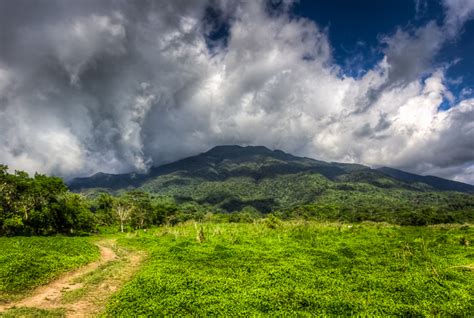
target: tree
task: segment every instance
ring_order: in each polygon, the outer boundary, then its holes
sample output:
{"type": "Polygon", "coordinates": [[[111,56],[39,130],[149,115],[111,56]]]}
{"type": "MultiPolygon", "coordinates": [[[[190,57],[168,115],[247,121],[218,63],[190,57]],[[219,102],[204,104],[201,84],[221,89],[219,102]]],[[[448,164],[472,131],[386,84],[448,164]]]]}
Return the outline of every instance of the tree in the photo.
{"type": "Polygon", "coordinates": [[[93,230],[96,222],[92,213],[89,209],[86,199],[82,195],[69,192],[65,192],[59,196],[59,205],[55,212],[56,220],[56,228],[62,232],[67,233],[74,233],[80,231],[84,231],[89,232],[93,230]]]}
{"type": "Polygon", "coordinates": [[[132,213],[132,208],[131,204],[127,200],[123,198],[119,198],[115,203],[115,212],[120,222],[121,231],[123,234],[124,230],[124,224],[130,217],[131,211],[132,213]]]}
{"type": "Polygon", "coordinates": [[[90,231],[94,228],[95,220],[88,206],[87,200],[81,196],[68,191],[62,179],[38,174],[31,177],[25,172],[16,170],[14,174],[9,174],[6,166],[0,165],[0,234],[15,235],[27,235],[34,234],[41,235],[57,233],[74,233],[78,231],[90,231]]]}
{"type": "Polygon", "coordinates": [[[141,191],[133,191],[126,194],[127,201],[131,202],[132,208],[131,214],[130,216],[132,225],[134,228],[141,229],[147,226],[152,220],[152,216],[153,208],[151,203],[151,199],[149,194],[141,191]]]}
{"type": "Polygon", "coordinates": [[[152,220],[153,224],[158,225],[162,225],[178,212],[178,208],[173,199],[165,197],[160,197],[158,198],[154,198],[152,207],[153,209],[153,213],[152,220]]]}
{"type": "Polygon", "coordinates": [[[100,225],[112,225],[117,221],[116,214],[114,211],[114,198],[110,194],[106,192],[102,192],[92,203],[91,209],[95,212],[96,218],[100,225]]]}

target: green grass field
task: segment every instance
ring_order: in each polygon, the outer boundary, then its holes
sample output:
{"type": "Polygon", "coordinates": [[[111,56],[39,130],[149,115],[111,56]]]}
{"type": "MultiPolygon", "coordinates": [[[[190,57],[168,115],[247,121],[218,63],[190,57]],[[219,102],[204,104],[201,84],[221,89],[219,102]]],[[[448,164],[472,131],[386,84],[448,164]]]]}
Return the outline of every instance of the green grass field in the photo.
{"type": "Polygon", "coordinates": [[[122,244],[148,250],[150,256],[141,271],[108,304],[106,315],[123,317],[141,315],[151,316],[268,315],[274,316],[301,315],[351,315],[390,316],[465,316],[474,313],[474,249],[466,243],[474,240],[474,228],[470,226],[404,227],[381,224],[358,224],[352,225],[293,222],[284,223],[271,222],[256,224],[203,224],[205,241],[199,244],[196,238],[198,231],[193,224],[161,228],[118,240],[122,244]]]}
{"type": "MultiPolygon", "coordinates": [[[[137,274],[111,297],[106,307],[105,316],[122,317],[146,316],[288,316],[330,315],[393,316],[470,316],[474,311],[474,248],[468,243],[474,241],[474,227],[467,225],[454,225],[423,227],[404,227],[378,223],[343,224],[296,221],[287,223],[268,219],[256,224],[202,224],[203,236],[198,239],[201,226],[191,223],[124,234],[107,234],[107,238],[116,239],[119,247],[147,252],[148,256],[137,274]]],[[[92,244],[94,238],[30,237],[0,238],[0,288],[4,301],[13,298],[33,287],[51,280],[60,273],[90,262],[98,257],[97,247],[92,244]]],[[[19,308],[4,313],[4,317],[62,316],[64,312],[19,308]]]]}
{"type": "Polygon", "coordinates": [[[0,240],[0,302],[8,300],[25,292],[35,287],[51,280],[63,272],[73,269],[90,262],[98,258],[99,254],[98,248],[91,242],[90,238],[73,237],[20,237],[8,238],[2,237],[0,240]]]}

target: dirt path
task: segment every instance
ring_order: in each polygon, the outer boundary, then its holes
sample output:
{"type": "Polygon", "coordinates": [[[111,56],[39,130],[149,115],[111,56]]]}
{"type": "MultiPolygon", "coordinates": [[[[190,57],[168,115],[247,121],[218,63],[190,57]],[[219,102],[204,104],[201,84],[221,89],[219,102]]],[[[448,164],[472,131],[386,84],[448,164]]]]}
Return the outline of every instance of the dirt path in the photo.
{"type": "Polygon", "coordinates": [[[127,281],[129,280],[138,269],[144,257],[143,253],[129,251],[116,246],[114,240],[103,240],[96,243],[100,250],[101,255],[99,260],[89,264],[74,271],[63,274],[60,278],[46,285],[38,287],[31,295],[23,299],[4,305],[0,305],[0,313],[9,309],[14,308],[26,307],[44,309],[64,309],[67,317],[91,317],[96,315],[104,310],[107,299],[127,281]]]}

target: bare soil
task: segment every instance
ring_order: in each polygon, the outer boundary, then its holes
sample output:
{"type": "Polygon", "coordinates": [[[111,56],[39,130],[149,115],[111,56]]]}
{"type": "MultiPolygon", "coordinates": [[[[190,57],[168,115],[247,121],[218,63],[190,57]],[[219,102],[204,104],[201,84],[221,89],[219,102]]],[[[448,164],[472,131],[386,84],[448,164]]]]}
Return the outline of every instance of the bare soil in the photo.
{"type": "Polygon", "coordinates": [[[60,278],[45,285],[39,287],[25,298],[5,305],[0,305],[0,313],[13,308],[25,307],[43,309],[63,309],[67,317],[92,317],[101,313],[104,309],[108,298],[122,286],[125,282],[129,280],[138,269],[144,257],[142,253],[120,249],[119,255],[113,250],[117,250],[114,240],[103,240],[96,243],[100,250],[101,255],[99,260],[82,267],[76,270],[63,274],[60,278]],[[92,275],[97,274],[113,261],[118,262],[119,270],[109,277],[104,277],[91,288],[81,281],[81,278],[92,275]],[[63,296],[68,293],[82,288],[84,288],[84,293],[77,299],[71,302],[66,302],[62,301],[63,296]]]}

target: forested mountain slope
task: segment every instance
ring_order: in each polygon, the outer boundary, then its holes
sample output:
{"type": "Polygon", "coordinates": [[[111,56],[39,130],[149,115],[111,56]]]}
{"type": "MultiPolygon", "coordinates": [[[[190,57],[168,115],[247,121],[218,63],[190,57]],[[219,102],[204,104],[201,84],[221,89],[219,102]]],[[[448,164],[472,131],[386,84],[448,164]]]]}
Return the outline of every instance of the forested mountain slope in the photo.
{"type": "Polygon", "coordinates": [[[204,153],[168,164],[153,168],[146,174],[133,173],[118,175],[100,173],[88,178],[77,178],[68,185],[75,191],[92,191],[100,189],[118,193],[128,190],[137,189],[157,195],[171,196],[178,202],[196,202],[203,205],[209,205],[228,212],[240,211],[246,207],[252,207],[260,212],[267,213],[276,209],[290,209],[312,204],[342,207],[350,210],[357,209],[375,210],[386,209],[392,210],[436,207],[448,210],[460,210],[471,209],[474,205],[474,186],[462,183],[434,177],[424,177],[389,168],[372,169],[364,165],[339,163],[329,163],[308,158],[299,157],[277,150],[273,151],[261,146],[218,146],[204,153]]]}
{"type": "MultiPolygon", "coordinates": [[[[247,177],[257,181],[284,175],[302,173],[316,173],[333,182],[351,182],[372,184],[381,188],[396,187],[414,190],[438,190],[447,191],[474,192],[474,186],[467,184],[431,176],[421,176],[386,167],[374,169],[362,165],[331,162],[329,163],[308,158],[297,157],[279,150],[271,150],[262,146],[217,146],[207,152],[171,163],[156,167],[152,167],[147,174],[130,173],[126,174],[112,174],[98,173],[90,177],[78,178],[71,181],[69,185],[72,190],[79,190],[93,188],[103,188],[115,190],[143,186],[161,176],[171,175],[175,178],[196,179],[200,181],[221,181],[237,177],[247,177]]],[[[165,187],[189,182],[183,182],[177,181],[164,184],[165,187]]]]}

